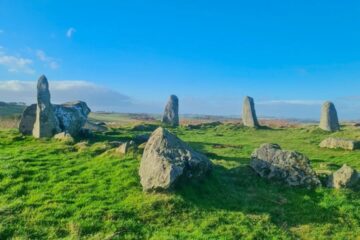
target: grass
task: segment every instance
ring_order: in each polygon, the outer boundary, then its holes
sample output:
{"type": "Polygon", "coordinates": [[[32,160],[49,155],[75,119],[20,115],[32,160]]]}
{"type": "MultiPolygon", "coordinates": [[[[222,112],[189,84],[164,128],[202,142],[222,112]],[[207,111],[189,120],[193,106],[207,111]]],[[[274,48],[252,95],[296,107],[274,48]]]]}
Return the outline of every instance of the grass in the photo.
{"type": "Polygon", "coordinates": [[[180,127],[171,130],[198,151],[204,152],[214,163],[213,173],[202,182],[187,182],[179,186],[171,193],[144,193],[139,182],[138,169],[142,153],[133,153],[123,156],[114,154],[107,143],[114,140],[127,140],[145,131],[134,131],[129,128],[116,128],[104,134],[99,134],[87,140],[78,139],[78,144],[70,145],[52,140],[37,140],[30,137],[23,137],[14,129],[0,129],[0,239],[214,239],[360,239],[360,194],[358,188],[341,190],[322,188],[311,190],[300,188],[291,188],[277,182],[272,182],[259,178],[248,166],[250,153],[262,143],[273,142],[280,144],[283,149],[297,150],[307,155],[316,171],[320,173],[335,170],[345,163],[360,170],[360,151],[349,151],[322,149],[318,147],[319,142],[330,135],[355,139],[360,139],[360,130],[346,126],[343,131],[336,133],[326,133],[312,126],[297,128],[255,130],[232,125],[222,125],[215,127],[192,130],[180,127]]]}

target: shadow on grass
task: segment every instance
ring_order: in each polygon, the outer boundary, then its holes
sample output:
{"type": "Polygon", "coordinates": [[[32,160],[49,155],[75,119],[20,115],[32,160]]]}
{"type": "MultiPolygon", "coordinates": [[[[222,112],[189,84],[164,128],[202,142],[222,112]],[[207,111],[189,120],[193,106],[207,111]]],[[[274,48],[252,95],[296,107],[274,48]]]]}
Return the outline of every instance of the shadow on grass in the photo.
{"type": "Polygon", "coordinates": [[[179,184],[175,191],[187,201],[199,208],[209,211],[223,210],[232,211],[239,211],[248,214],[268,214],[271,218],[272,222],[283,227],[285,226],[290,227],[304,224],[317,223],[325,224],[335,222],[339,214],[336,208],[326,208],[321,206],[325,193],[322,191],[309,190],[304,188],[291,188],[279,182],[273,182],[260,178],[249,166],[244,166],[228,169],[215,164],[212,173],[206,178],[201,181],[190,181],[185,184],[179,184]]]}

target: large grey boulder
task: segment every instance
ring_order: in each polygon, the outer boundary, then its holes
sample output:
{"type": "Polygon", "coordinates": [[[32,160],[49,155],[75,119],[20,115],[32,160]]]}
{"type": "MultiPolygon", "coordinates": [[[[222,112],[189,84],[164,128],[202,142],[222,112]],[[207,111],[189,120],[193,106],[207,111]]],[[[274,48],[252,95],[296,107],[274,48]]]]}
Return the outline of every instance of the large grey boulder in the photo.
{"type": "Polygon", "coordinates": [[[24,135],[32,135],[33,130],[36,118],[36,114],[37,104],[32,104],[25,109],[22,115],[19,125],[19,131],[24,135]]]}
{"type": "Polygon", "coordinates": [[[337,112],[335,106],[332,102],[328,101],[324,103],[322,107],[321,116],[319,127],[324,130],[327,131],[331,131],[331,132],[340,130],[340,126],[339,124],[337,112]]]}
{"type": "Polygon", "coordinates": [[[360,142],[358,141],[346,139],[337,138],[329,137],[321,142],[319,146],[323,148],[337,149],[338,148],[348,150],[355,150],[360,148],[360,142]]]}
{"type": "Polygon", "coordinates": [[[211,170],[212,165],[209,159],[204,155],[195,151],[189,146],[174,135],[163,128],[160,127],[154,131],[146,145],[144,151],[140,165],[139,174],[141,178],[141,182],[144,191],[168,190],[172,188],[180,178],[197,178],[202,177],[211,170]]]}
{"type": "Polygon", "coordinates": [[[63,131],[68,133],[73,136],[77,136],[87,121],[87,117],[91,110],[90,109],[85,102],[80,101],[76,101],[74,102],[70,102],[59,105],[54,105],[54,110],[59,122],[59,128],[63,131]]]}
{"type": "Polygon", "coordinates": [[[298,152],[294,151],[286,151],[282,150],[280,146],[276,144],[263,144],[257,149],[252,153],[250,165],[261,177],[269,179],[275,179],[280,180],[286,183],[290,186],[303,186],[309,188],[315,186],[320,186],[321,184],[316,174],[312,169],[310,165],[309,159],[304,155],[298,152]]]}
{"type": "Polygon", "coordinates": [[[242,118],[243,124],[248,127],[256,128],[260,126],[256,115],[255,107],[253,98],[246,96],[244,99],[243,105],[242,118]]]}
{"type": "Polygon", "coordinates": [[[327,186],[330,187],[339,189],[340,188],[346,188],[354,186],[359,180],[358,172],[354,169],[353,169],[345,164],[341,167],[341,168],[329,176],[327,186]]]}
{"type": "Polygon", "coordinates": [[[38,79],[37,88],[37,105],[36,116],[33,131],[33,135],[35,138],[50,137],[61,131],[58,127],[58,121],[55,115],[53,107],[50,100],[50,96],[49,85],[46,77],[43,75],[38,79]]]}
{"type": "Polygon", "coordinates": [[[162,120],[163,123],[172,126],[178,126],[179,124],[179,117],[178,113],[179,109],[179,102],[177,96],[173,95],[171,95],[165,107],[165,108],[162,120]]]}

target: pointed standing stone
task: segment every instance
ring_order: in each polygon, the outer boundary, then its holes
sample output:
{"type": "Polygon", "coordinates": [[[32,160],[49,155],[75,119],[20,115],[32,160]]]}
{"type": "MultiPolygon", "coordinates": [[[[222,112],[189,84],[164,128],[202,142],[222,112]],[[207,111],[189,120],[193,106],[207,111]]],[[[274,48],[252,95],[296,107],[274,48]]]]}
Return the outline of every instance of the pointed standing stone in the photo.
{"type": "Polygon", "coordinates": [[[339,123],[336,109],[333,103],[329,101],[328,101],[323,104],[322,109],[320,123],[319,127],[324,130],[329,131],[336,131],[340,130],[340,126],[339,123]]]}
{"type": "Polygon", "coordinates": [[[166,124],[173,126],[178,126],[179,124],[179,115],[178,117],[179,102],[177,96],[173,95],[171,95],[165,108],[164,114],[162,120],[163,123],[166,124]]]}
{"type": "Polygon", "coordinates": [[[47,137],[51,137],[55,135],[59,131],[58,126],[58,121],[55,115],[53,108],[51,104],[50,99],[49,85],[46,77],[43,75],[38,79],[37,88],[37,100],[36,119],[34,125],[33,132],[33,136],[37,138],[47,137]]]}
{"type": "Polygon", "coordinates": [[[244,98],[243,107],[242,120],[244,125],[248,127],[251,127],[256,128],[260,126],[258,122],[255,110],[254,102],[253,98],[247,96],[244,98]]]}

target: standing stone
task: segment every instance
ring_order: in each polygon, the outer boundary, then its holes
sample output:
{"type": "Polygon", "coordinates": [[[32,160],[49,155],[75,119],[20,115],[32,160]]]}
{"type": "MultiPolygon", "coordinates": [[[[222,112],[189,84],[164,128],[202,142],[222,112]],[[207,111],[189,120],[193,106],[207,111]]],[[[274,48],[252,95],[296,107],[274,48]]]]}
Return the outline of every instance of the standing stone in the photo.
{"type": "Polygon", "coordinates": [[[50,99],[49,85],[46,77],[43,74],[39,79],[37,85],[37,103],[36,118],[33,130],[33,135],[35,138],[50,137],[54,136],[55,134],[59,132],[58,125],[58,121],[55,115],[53,108],[51,104],[50,99]]]}
{"type": "Polygon", "coordinates": [[[331,131],[331,132],[340,130],[340,126],[339,123],[336,109],[333,103],[329,101],[328,101],[323,104],[322,109],[320,123],[319,127],[324,130],[327,131],[331,131]]]}
{"type": "Polygon", "coordinates": [[[25,109],[22,115],[19,125],[19,131],[24,135],[32,135],[33,129],[35,123],[36,117],[37,104],[32,104],[25,109]]]}
{"type": "Polygon", "coordinates": [[[195,151],[189,146],[174,135],[160,127],[153,132],[145,147],[140,165],[139,174],[141,178],[141,182],[144,191],[169,190],[177,183],[180,178],[201,178],[212,169],[212,165],[209,159],[204,155],[195,151]]]}
{"type": "Polygon", "coordinates": [[[179,118],[178,114],[179,104],[178,97],[174,95],[171,95],[167,104],[165,108],[164,114],[162,120],[163,123],[169,125],[174,126],[178,126],[179,124],[179,118]]]}
{"type": "Polygon", "coordinates": [[[252,97],[247,96],[244,98],[243,107],[243,111],[242,116],[243,124],[248,127],[251,127],[256,128],[260,126],[258,122],[255,110],[254,101],[252,97]]]}

